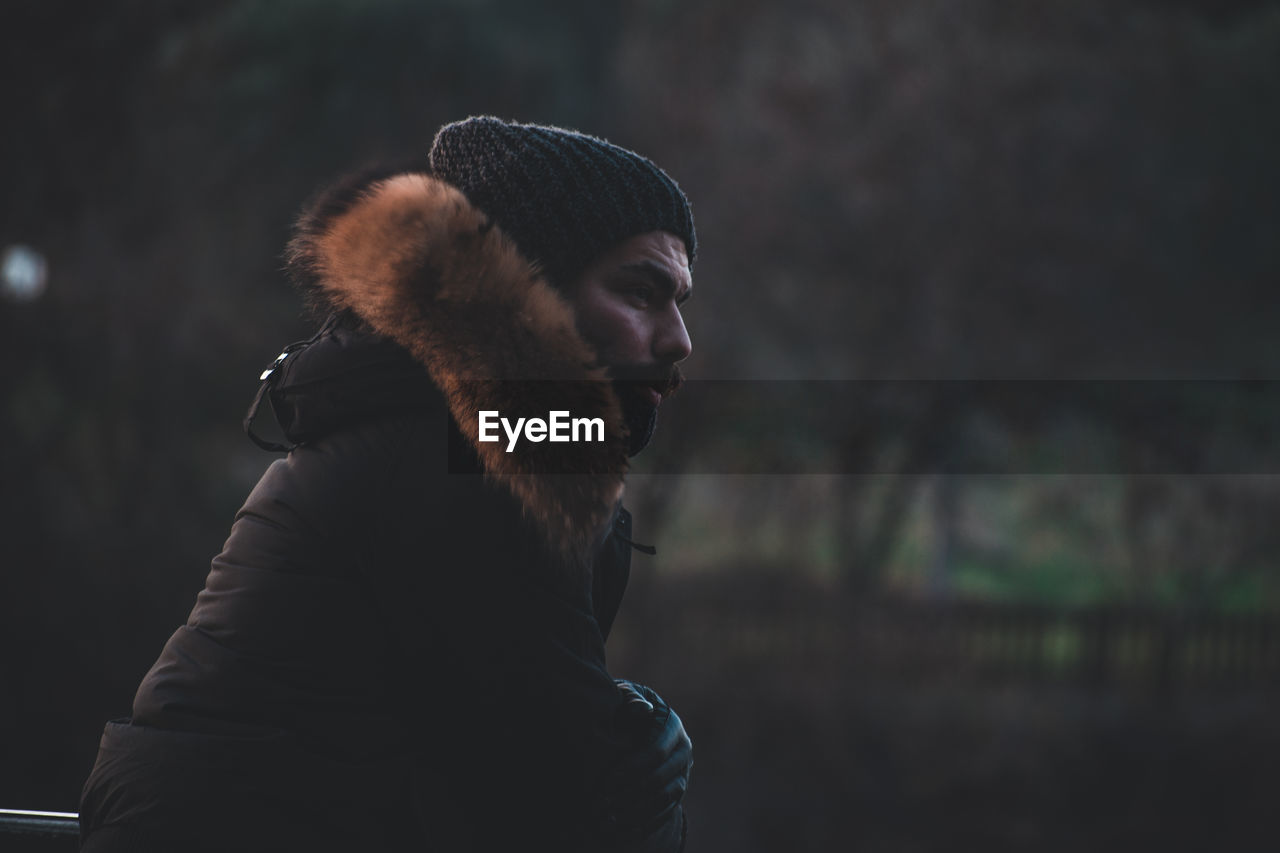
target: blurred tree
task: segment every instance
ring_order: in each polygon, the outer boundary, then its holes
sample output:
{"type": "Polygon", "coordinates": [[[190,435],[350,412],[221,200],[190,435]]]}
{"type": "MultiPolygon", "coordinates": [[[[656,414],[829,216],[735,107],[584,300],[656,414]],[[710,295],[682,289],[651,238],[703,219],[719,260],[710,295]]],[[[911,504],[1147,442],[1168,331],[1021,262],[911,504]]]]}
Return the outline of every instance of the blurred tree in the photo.
{"type": "Polygon", "coordinates": [[[619,62],[626,99],[645,120],[638,132],[694,184],[706,250],[700,277],[709,290],[723,282],[732,295],[702,339],[705,375],[877,377],[1268,375],[1280,365],[1280,352],[1256,309],[1280,261],[1271,233],[1280,214],[1280,165],[1269,153],[1280,136],[1280,117],[1266,106],[1280,94],[1280,11],[1270,2],[1222,23],[1141,5],[1055,2],[1024,8],[996,2],[971,4],[805,2],[784,8],[762,2],[727,4],[704,0],[679,7],[632,3],[619,62]]]}

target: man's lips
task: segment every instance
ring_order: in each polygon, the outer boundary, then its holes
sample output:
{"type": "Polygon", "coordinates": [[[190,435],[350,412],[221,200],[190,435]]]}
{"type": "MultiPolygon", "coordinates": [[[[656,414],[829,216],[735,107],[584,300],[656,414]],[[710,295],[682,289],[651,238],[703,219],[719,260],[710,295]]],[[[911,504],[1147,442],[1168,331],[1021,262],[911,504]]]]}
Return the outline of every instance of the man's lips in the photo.
{"type": "Polygon", "coordinates": [[[629,370],[624,368],[616,371],[624,375],[614,377],[615,381],[630,396],[656,408],[666,398],[672,395],[683,383],[683,377],[677,368],[656,376],[652,371],[629,370]]]}
{"type": "Polygon", "coordinates": [[[620,392],[636,402],[640,402],[656,408],[670,392],[670,384],[664,381],[656,381],[650,382],[633,380],[618,383],[620,392]]]}

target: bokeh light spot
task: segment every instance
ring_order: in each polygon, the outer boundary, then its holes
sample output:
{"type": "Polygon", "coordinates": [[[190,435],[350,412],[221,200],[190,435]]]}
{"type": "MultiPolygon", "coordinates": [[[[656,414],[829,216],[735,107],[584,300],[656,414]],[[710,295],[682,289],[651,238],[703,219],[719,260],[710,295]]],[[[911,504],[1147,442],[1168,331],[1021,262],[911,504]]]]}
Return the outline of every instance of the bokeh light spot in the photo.
{"type": "Polygon", "coordinates": [[[19,245],[11,245],[5,249],[0,265],[0,292],[4,297],[17,302],[30,302],[39,299],[44,293],[47,282],[47,262],[42,254],[29,246],[19,245]]]}

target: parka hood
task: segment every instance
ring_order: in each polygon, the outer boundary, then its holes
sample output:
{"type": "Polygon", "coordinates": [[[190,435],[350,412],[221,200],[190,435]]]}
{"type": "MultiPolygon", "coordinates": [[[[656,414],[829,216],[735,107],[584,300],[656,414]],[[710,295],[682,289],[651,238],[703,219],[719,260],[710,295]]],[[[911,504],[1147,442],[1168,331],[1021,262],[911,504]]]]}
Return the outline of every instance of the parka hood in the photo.
{"type": "MultiPolygon", "coordinates": [[[[461,434],[474,447],[486,475],[510,491],[556,553],[577,567],[586,566],[620,499],[627,466],[627,435],[619,401],[593,350],[577,332],[571,306],[503,232],[456,188],[424,172],[399,172],[350,181],[318,199],[300,219],[287,253],[288,270],[301,290],[321,309],[355,317],[371,332],[392,342],[423,368],[441,393],[461,434]],[[510,453],[505,442],[479,441],[479,411],[496,411],[504,418],[545,417],[553,410],[604,421],[603,442],[523,442],[510,453]]],[[[394,364],[398,354],[374,348],[365,354],[394,364]]]]}

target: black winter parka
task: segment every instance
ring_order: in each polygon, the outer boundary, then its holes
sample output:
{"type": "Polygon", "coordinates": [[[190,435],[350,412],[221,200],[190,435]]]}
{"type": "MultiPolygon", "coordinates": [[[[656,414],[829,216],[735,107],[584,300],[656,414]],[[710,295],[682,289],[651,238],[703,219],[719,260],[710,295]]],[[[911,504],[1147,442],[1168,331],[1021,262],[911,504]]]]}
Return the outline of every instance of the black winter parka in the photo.
{"type": "MultiPolygon", "coordinates": [[[[497,229],[455,192],[423,175],[374,185],[304,222],[292,258],[335,313],[316,338],[275,367],[273,401],[284,432],[300,444],[269,467],[240,512],[185,625],[175,632],[136,693],[131,719],[109,723],[80,807],[85,850],[630,850],[598,824],[597,781],[629,748],[614,726],[623,700],[606,667],[604,645],[626,585],[630,562],[630,517],[620,504],[626,438],[615,396],[573,328],[566,306],[497,229]],[[536,406],[604,417],[606,446],[572,458],[542,444],[515,455],[476,440],[475,412],[484,406],[526,416],[536,406]]],[[[684,816],[677,810],[657,842],[643,849],[678,849],[684,816]]]]}

